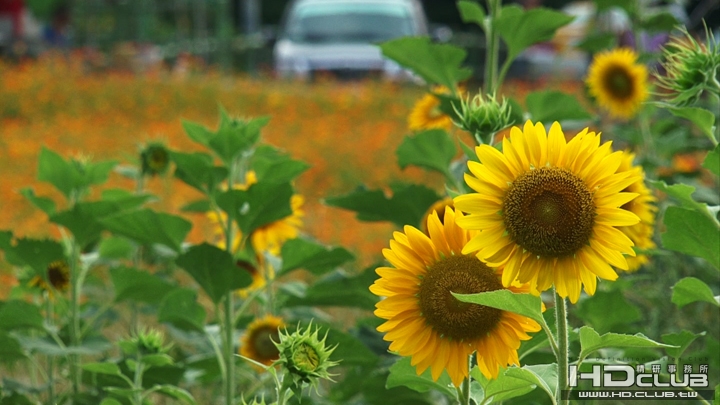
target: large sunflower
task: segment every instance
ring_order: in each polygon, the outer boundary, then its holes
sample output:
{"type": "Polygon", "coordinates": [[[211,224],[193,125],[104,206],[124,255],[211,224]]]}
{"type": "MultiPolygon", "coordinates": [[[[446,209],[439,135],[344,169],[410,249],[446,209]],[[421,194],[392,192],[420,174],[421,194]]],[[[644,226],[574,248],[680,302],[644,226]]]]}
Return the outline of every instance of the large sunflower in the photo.
{"type": "Polygon", "coordinates": [[[590,94],[596,98],[601,107],[607,109],[612,116],[623,118],[629,118],[634,115],[649,95],[647,81],[647,69],[645,65],[636,63],[637,55],[630,48],[621,48],[603,52],[595,56],[589,70],[587,80],[590,94]]]}
{"type": "MultiPolygon", "coordinates": [[[[419,375],[429,368],[433,379],[437,380],[443,370],[447,371],[454,385],[459,386],[469,373],[469,356],[477,351],[477,363],[482,373],[488,378],[496,378],[501,367],[518,363],[517,350],[520,346],[520,341],[529,339],[527,332],[539,331],[540,327],[535,321],[510,312],[458,301],[450,293],[477,293],[502,289],[502,270],[489,268],[474,256],[461,253],[463,246],[478,232],[462,230],[455,222],[463,218],[463,214],[446,207],[442,223],[435,211],[428,220],[429,236],[411,226],[405,226],[404,233],[396,231],[388,249],[384,249],[383,254],[393,267],[380,267],[376,271],[381,277],[369,288],[375,295],[388,297],[376,304],[375,316],[388,320],[377,328],[379,332],[387,332],[384,339],[392,342],[389,348],[403,356],[411,356],[411,362],[419,375]]],[[[515,292],[527,292],[530,287],[514,284],[508,288],[515,292]]]]}
{"type": "Polygon", "coordinates": [[[643,177],[635,171],[617,172],[625,154],[620,151],[612,153],[610,141],[600,146],[600,136],[585,129],[567,143],[559,123],[553,123],[548,137],[542,124],[527,121],[523,130],[513,126],[509,138],[503,140],[503,153],[488,145],[477,146],[476,151],[481,163],[467,162],[471,173],[465,175],[466,183],[477,192],[455,197],[455,208],[470,214],[457,220],[462,228],[483,231],[465,246],[463,253],[478,251],[477,256],[493,267],[504,266],[503,285],[508,286],[517,281],[530,284],[536,294],[555,285],[558,294],[576,303],[583,283],[588,294],[594,294],[598,277],[612,281],[618,277],[611,265],[623,269],[629,268],[623,253],[634,256],[632,241],[616,227],[636,225],[640,219],[633,213],[621,208],[639,194],[622,191],[643,177]]]}
{"type": "Polygon", "coordinates": [[[240,354],[256,361],[269,366],[275,361],[279,359],[279,350],[272,341],[278,342],[280,341],[278,328],[286,326],[281,317],[269,315],[262,318],[255,319],[247,328],[241,339],[240,354]]]}
{"type": "MultiPolygon", "coordinates": [[[[622,206],[622,208],[632,212],[640,218],[640,222],[631,226],[618,227],[622,232],[629,237],[636,247],[644,250],[653,249],[657,246],[653,240],[655,219],[657,208],[654,204],[657,200],[644,182],[645,174],[641,166],[633,166],[633,161],[636,156],[632,153],[626,153],[624,158],[621,163],[618,171],[630,171],[642,177],[622,191],[639,194],[636,198],[622,206]]],[[[650,260],[646,254],[639,254],[635,257],[627,257],[628,271],[635,271],[650,260]]]]}
{"type": "MultiPolygon", "coordinates": [[[[431,93],[424,95],[421,99],[416,102],[408,118],[408,123],[409,129],[416,131],[436,128],[450,130],[453,124],[452,118],[440,110],[441,100],[435,95],[431,93]]],[[[440,94],[450,94],[450,90],[443,86],[434,86],[432,92],[440,94]]]]}

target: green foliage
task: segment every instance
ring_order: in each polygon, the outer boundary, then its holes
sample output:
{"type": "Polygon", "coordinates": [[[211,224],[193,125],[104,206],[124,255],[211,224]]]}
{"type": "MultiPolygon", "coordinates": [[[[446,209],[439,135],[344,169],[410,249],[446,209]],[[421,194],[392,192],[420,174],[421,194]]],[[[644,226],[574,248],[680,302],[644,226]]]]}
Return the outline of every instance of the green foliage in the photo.
{"type": "Polygon", "coordinates": [[[671,112],[675,116],[687,119],[694,123],[709,139],[714,140],[714,130],[715,116],[711,111],[696,107],[677,107],[670,104],[657,102],[656,105],[671,112]]]}
{"type": "Polygon", "coordinates": [[[542,302],[540,297],[529,294],[515,293],[506,289],[499,290],[475,294],[460,294],[452,293],[454,297],[463,302],[467,302],[482,305],[507,311],[531,318],[543,326],[545,323],[541,307],[542,302]]]}
{"type": "Polygon", "coordinates": [[[628,301],[622,291],[617,289],[608,292],[602,291],[598,291],[592,296],[581,302],[578,306],[576,313],[580,317],[590,326],[600,333],[604,333],[613,330],[617,327],[627,325],[642,319],[643,317],[639,309],[628,301]]]}
{"type": "Polygon", "coordinates": [[[592,115],[582,107],[574,96],[557,91],[549,90],[531,92],[526,99],[526,105],[534,121],[546,123],[551,123],[555,121],[572,120],[588,120],[592,118],[592,115]]]}
{"type": "Polygon", "coordinates": [[[702,165],[712,173],[717,176],[720,176],[720,144],[707,154],[707,155],[702,165]]]}
{"type": "Polygon", "coordinates": [[[164,213],[160,213],[147,209],[142,209],[129,212],[125,212],[109,217],[100,220],[100,223],[108,230],[114,233],[134,240],[142,244],[160,244],[168,247],[177,252],[181,252],[182,248],[182,242],[193,225],[190,222],[178,216],[164,213]]]}
{"type": "Polygon", "coordinates": [[[27,356],[19,342],[15,337],[11,336],[4,331],[0,331],[0,363],[13,363],[17,361],[25,359],[27,356]]]}
{"type": "Polygon", "coordinates": [[[472,70],[460,66],[466,57],[467,52],[461,48],[446,44],[433,44],[427,37],[404,37],[385,42],[380,45],[383,55],[395,61],[402,66],[410,69],[428,82],[434,84],[442,85],[452,90],[457,83],[470,77],[472,70]]]}
{"type": "Polygon", "coordinates": [[[706,332],[695,334],[686,330],[684,330],[678,333],[673,333],[665,334],[661,336],[663,343],[670,345],[677,346],[677,348],[666,348],[665,350],[670,357],[680,358],[685,351],[697,338],[705,336],[706,332]]]}
{"type": "Polygon", "coordinates": [[[497,18],[496,27],[508,48],[508,59],[513,60],[524,50],[530,46],[537,43],[549,40],[553,37],[557,29],[570,23],[574,18],[563,13],[549,9],[540,7],[525,11],[521,7],[514,5],[503,7],[500,14],[497,18]]]}
{"type": "Polygon", "coordinates": [[[117,163],[112,161],[94,163],[86,162],[82,162],[72,159],[68,162],[56,153],[46,148],[42,148],[40,153],[38,167],[38,180],[47,182],[51,184],[69,199],[78,197],[83,194],[86,188],[90,186],[104,183],[108,178],[109,174],[117,163]]]}
{"type": "Polygon", "coordinates": [[[702,257],[717,269],[720,269],[720,250],[716,247],[720,246],[720,233],[718,233],[718,226],[707,217],[693,210],[670,206],[666,211],[664,217],[664,223],[667,230],[662,236],[662,241],[663,247],[683,253],[696,256],[702,257]]]}
{"type": "Polygon", "coordinates": [[[508,369],[501,369],[497,379],[488,379],[483,376],[477,366],[471,370],[471,376],[480,383],[481,389],[472,395],[476,403],[481,404],[487,404],[501,402],[513,398],[521,396],[535,389],[536,385],[528,380],[528,376],[523,373],[522,378],[517,378],[506,374],[508,369]]]}
{"type": "Polygon", "coordinates": [[[477,2],[468,0],[462,0],[457,2],[457,7],[460,14],[461,18],[464,23],[474,23],[480,27],[483,28],[485,24],[485,20],[486,16],[484,9],[477,2]]]}
{"type": "Polygon", "coordinates": [[[349,251],[341,247],[335,247],[329,248],[305,239],[297,238],[286,242],[282,247],[281,254],[283,261],[282,267],[279,273],[284,274],[300,268],[304,269],[316,275],[321,275],[355,258],[349,251]]]}
{"type": "Polygon", "coordinates": [[[257,176],[258,182],[263,183],[286,183],[292,181],[310,167],[307,163],[299,160],[294,160],[287,155],[282,153],[277,149],[269,145],[259,145],[252,156],[251,165],[257,176]]]}
{"type": "Polygon", "coordinates": [[[79,246],[84,247],[100,238],[100,236],[104,228],[100,221],[102,219],[118,213],[119,209],[118,205],[114,202],[102,201],[96,201],[92,202],[81,202],[74,205],[71,209],[59,212],[50,217],[51,221],[66,228],[73,234],[75,241],[79,246]]]}
{"type": "Polygon", "coordinates": [[[49,216],[53,215],[56,211],[56,206],[55,202],[51,199],[47,197],[36,196],[34,190],[31,188],[24,188],[19,191],[25,197],[36,207],[40,209],[44,212],[49,216]]]}
{"type": "Polygon", "coordinates": [[[633,335],[610,333],[599,335],[595,330],[588,326],[582,326],[579,331],[580,344],[581,346],[580,359],[584,359],[590,354],[598,350],[606,348],[626,348],[630,347],[639,348],[675,348],[676,346],[659,343],[652,340],[640,333],[633,335]]]}
{"type": "Polygon", "coordinates": [[[445,131],[436,129],[421,132],[413,136],[406,136],[396,152],[399,166],[403,169],[410,165],[414,165],[420,167],[430,170],[434,170],[443,174],[448,177],[452,176],[449,170],[450,163],[457,153],[454,142],[450,139],[445,131]]]}
{"type": "Polygon", "coordinates": [[[714,297],[712,291],[706,283],[694,277],[686,277],[677,282],[673,287],[672,296],[671,300],[680,308],[691,303],[701,301],[710,303],[716,306],[720,307],[720,302],[718,298],[714,297]]]}
{"type": "Polygon", "coordinates": [[[206,243],[204,243],[190,248],[176,259],[176,264],[187,271],[203,289],[210,299],[216,304],[220,302],[228,292],[249,286],[252,280],[249,274],[237,267],[233,258],[228,252],[206,243]]]}
{"type": "Polygon", "coordinates": [[[505,370],[505,376],[523,380],[542,389],[552,400],[554,398],[558,383],[557,364],[553,364],[531,365],[527,365],[520,368],[516,367],[512,367],[505,370]]]}
{"type": "Polygon", "coordinates": [[[290,296],[285,303],[285,307],[304,306],[324,306],[353,307],[365,309],[372,309],[377,301],[377,297],[368,291],[368,286],[373,282],[376,276],[370,267],[357,276],[348,276],[344,271],[335,271],[328,274],[314,283],[313,285],[307,288],[301,296],[290,296]]]}
{"type": "Polygon", "coordinates": [[[37,307],[29,303],[18,300],[11,300],[4,302],[0,301],[0,330],[10,331],[20,329],[29,329],[44,330],[42,315],[37,307]]]}
{"type": "Polygon", "coordinates": [[[597,53],[604,50],[614,48],[617,43],[617,36],[612,33],[598,33],[600,34],[590,35],[586,36],[577,46],[578,48],[590,53],[597,53]]]}
{"type": "Polygon", "coordinates": [[[406,357],[398,359],[390,368],[390,373],[387,379],[386,388],[392,388],[401,386],[405,386],[418,392],[423,393],[433,390],[440,392],[449,398],[454,398],[455,395],[450,378],[444,370],[437,382],[432,379],[430,368],[426,370],[420,375],[418,375],[414,366],[412,366],[410,358],[406,357]]]}
{"type": "Polygon", "coordinates": [[[248,235],[258,228],[291,215],[292,211],[290,201],[294,191],[292,185],[288,183],[255,183],[246,190],[228,190],[217,195],[216,199],[217,205],[235,221],[243,234],[248,235]]]}
{"type": "Polygon", "coordinates": [[[204,327],[204,323],[206,316],[205,310],[201,305],[197,303],[197,292],[187,289],[175,289],[164,296],[160,304],[157,315],[159,322],[168,323],[182,330],[202,332],[204,327]]]}
{"type": "Polygon", "coordinates": [[[382,190],[369,190],[364,187],[360,187],[354,191],[344,196],[326,198],[325,202],[329,205],[350,210],[357,213],[357,218],[362,221],[389,221],[401,227],[405,225],[419,225],[424,215],[433,203],[441,199],[434,191],[424,186],[412,184],[408,185],[396,185],[391,188],[393,192],[392,196],[388,198],[382,190]]]}
{"type": "Polygon", "coordinates": [[[126,300],[151,304],[159,304],[166,295],[175,288],[174,286],[156,276],[144,271],[128,267],[120,267],[109,270],[115,289],[115,300],[118,302],[126,300]]]}
{"type": "Polygon", "coordinates": [[[176,167],[174,176],[194,188],[205,194],[211,194],[219,184],[227,178],[228,174],[227,168],[213,165],[213,157],[208,154],[199,152],[189,153],[175,152],[171,150],[170,155],[176,167]]]}

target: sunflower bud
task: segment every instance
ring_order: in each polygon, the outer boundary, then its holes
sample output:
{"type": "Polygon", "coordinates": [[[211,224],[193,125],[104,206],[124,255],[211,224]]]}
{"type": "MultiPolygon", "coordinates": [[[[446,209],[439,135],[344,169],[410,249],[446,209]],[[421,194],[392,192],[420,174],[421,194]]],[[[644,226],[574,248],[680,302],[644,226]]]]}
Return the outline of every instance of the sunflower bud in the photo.
{"type": "Polygon", "coordinates": [[[461,101],[460,111],[456,110],[459,121],[454,123],[464,130],[470,132],[475,138],[478,143],[489,143],[490,137],[497,132],[506,127],[514,123],[511,117],[511,110],[510,106],[504,98],[500,104],[494,96],[489,95],[485,98],[480,94],[478,94],[471,99],[469,98],[461,101]]]}
{"type": "Polygon", "coordinates": [[[152,176],[162,174],[168,169],[170,159],[168,150],[163,144],[157,143],[152,143],[147,145],[145,149],[141,153],[141,166],[142,174],[152,176]]]}
{"type": "Polygon", "coordinates": [[[170,349],[170,345],[164,347],[164,335],[159,331],[154,329],[144,330],[145,329],[139,331],[129,339],[121,342],[119,344],[124,354],[128,356],[137,355],[145,356],[146,355],[165,354],[170,349]]]}
{"type": "Polygon", "coordinates": [[[327,369],[339,363],[328,359],[337,346],[330,348],[326,346],[327,331],[323,339],[318,339],[319,327],[312,331],[312,323],[304,331],[299,328],[293,333],[281,332],[279,336],[280,342],[275,344],[280,354],[280,358],[276,362],[284,367],[287,372],[285,378],[291,378],[292,380],[289,386],[297,395],[302,389],[304,383],[316,388],[320,378],[332,381],[332,375],[328,373],[327,369]]]}
{"type": "Polygon", "coordinates": [[[707,44],[702,44],[697,41],[683,28],[680,36],[672,38],[663,51],[663,59],[662,66],[666,72],[665,76],[658,76],[659,85],[670,92],[673,97],[667,101],[679,105],[690,105],[695,103],[706,90],[716,93],[720,92],[720,48],[711,32],[706,31],[707,44]]]}

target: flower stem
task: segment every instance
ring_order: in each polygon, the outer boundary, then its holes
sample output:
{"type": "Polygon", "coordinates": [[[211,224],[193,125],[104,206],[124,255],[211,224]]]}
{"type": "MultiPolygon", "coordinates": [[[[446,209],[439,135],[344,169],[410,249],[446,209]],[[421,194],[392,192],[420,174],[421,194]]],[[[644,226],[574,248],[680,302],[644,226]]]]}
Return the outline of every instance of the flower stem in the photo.
{"type": "Polygon", "coordinates": [[[565,299],[559,296],[553,288],[555,303],[555,309],[556,319],[558,352],[556,353],[558,369],[558,385],[556,394],[557,404],[563,405],[569,403],[568,400],[562,400],[562,391],[569,390],[568,379],[568,363],[569,365],[568,340],[567,309],[565,299]]]}
{"type": "MultiPolygon", "coordinates": [[[[224,383],[225,393],[225,405],[235,405],[235,383],[234,338],[234,322],[235,318],[234,311],[234,291],[228,291],[224,300],[224,320],[220,322],[224,345],[225,379],[224,383]]],[[[234,236],[234,230],[231,215],[227,215],[226,232],[226,248],[227,252],[233,255],[234,236]]],[[[232,190],[239,165],[237,161],[233,161],[229,168],[228,185],[228,190],[232,190]]]]}
{"type": "Polygon", "coordinates": [[[470,405],[470,381],[469,377],[466,377],[461,384],[461,386],[458,390],[458,401],[460,405],[470,405]]]}
{"type": "Polygon", "coordinates": [[[142,379],[144,370],[143,369],[142,358],[141,354],[138,354],[136,361],[133,389],[134,393],[133,398],[134,396],[133,403],[137,405],[142,405],[143,401],[142,391],[142,379]]]}
{"type": "MultiPolygon", "coordinates": [[[[69,259],[71,282],[71,316],[70,335],[71,345],[75,348],[79,347],[81,339],[80,332],[80,318],[79,303],[81,284],[81,270],[78,265],[79,257],[77,242],[72,238],[70,244],[70,255],[69,259]]],[[[80,358],[78,354],[73,354],[70,358],[70,374],[71,378],[73,395],[79,394],[80,380],[80,358]]]]}
{"type": "Polygon", "coordinates": [[[495,21],[502,5],[500,0],[487,0],[488,8],[488,17],[485,24],[486,44],[486,49],[485,72],[484,78],[485,82],[485,89],[487,94],[495,94],[497,90],[499,43],[499,36],[495,26],[495,21]]]}
{"type": "MultiPolygon", "coordinates": [[[[55,404],[54,377],[54,357],[51,355],[47,355],[47,374],[48,396],[48,404],[55,404]]],[[[46,293],[44,297],[46,304],[46,323],[48,329],[52,329],[54,324],[54,309],[52,300],[50,296],[46,293]]]]}

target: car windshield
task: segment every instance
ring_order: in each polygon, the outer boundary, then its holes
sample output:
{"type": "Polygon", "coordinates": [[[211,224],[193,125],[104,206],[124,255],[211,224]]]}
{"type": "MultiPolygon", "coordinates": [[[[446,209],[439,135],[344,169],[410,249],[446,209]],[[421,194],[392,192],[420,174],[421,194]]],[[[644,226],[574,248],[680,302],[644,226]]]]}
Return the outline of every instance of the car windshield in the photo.
{"type": "Polygon", "coordinates": [[[306,3],[298,6],[294,11],[289,20],[287,30],[287,36],[292,42],[307,43],[369,43],[380,42],[399,37],[413,35],[413,25],[409,9],[401,4],[389,4],[375,3],[371,4],[353,3],[306,3]]]}

